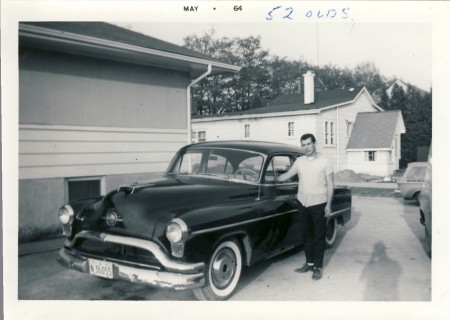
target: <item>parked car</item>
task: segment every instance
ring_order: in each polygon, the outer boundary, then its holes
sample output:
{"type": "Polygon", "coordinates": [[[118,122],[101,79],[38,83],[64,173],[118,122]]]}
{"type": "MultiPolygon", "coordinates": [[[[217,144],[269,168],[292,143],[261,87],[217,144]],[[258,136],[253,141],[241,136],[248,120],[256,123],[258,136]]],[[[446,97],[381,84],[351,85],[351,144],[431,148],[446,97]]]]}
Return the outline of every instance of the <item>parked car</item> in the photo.
{"type": "Polygon", "coordinates": [[[397,179],[398,189],[396,192],[398,194],[406,200],[415,200],[416,203],[419,204],[419,195],[421,191],[423,182],[424,180],[427,162],[413,162],[409,163],[402,177],[397,179]]]}
{"type": "MultiPolygon", "coordinates": [[[[196,297],[202,300],[224,300],[232,295],[238,283],[243,266],[249,266],[287,251],[302,244],[303,239],[299,230],[301,220],[298,214],[297,176],[283,183],[275,181],[277,176],[287,171],[297,157],[302,155],[300,147],[282,144],[263,142],[206,142],[183,147],[175,156],[162,179],[121,187],[100,198],[80,200],[63,206],[59,211],[59,219],[62,224],[63,232],[68,238],[58,257],[60,263],[69,268],[100,277],[143,283],[156,287],[179,289],[193,289],[196,297]]],[[[351,193],[349,187],[336,187],[332,207],[332,213],[327,216],[327,246],[331,246],[336,238],[336,226],[346,224],[351,219],[351,193]]]]}
{"type": "Polygon", "coordinates": [[[425,231],[426,249],[427,254],[431,257],[432,249],[432,152],[431,148],[430,148],[428,161],[426,171],[419,198],[420,208],[420,221],[424,227],[425,231]]]}

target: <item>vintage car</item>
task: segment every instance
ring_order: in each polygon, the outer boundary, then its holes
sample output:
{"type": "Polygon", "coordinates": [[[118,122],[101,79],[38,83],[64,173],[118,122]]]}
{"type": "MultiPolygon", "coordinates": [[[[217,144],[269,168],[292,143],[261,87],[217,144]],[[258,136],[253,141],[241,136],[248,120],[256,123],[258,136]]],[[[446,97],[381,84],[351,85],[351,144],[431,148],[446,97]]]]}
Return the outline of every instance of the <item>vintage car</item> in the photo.
{"type": "MultiPolygon", "coordinates": [[[[201,143],[185,146],[174,157],[163,177],[158,180],[121,187],[100,198],[80,200],[63,206],[58,213],[64,235],[68,237],[58,256],[59,262],[69,268],[96,276],[147,284],[154,287],[180,289],[193,289],[196,297],[202,300],[223,300],[229,298],[237,287],[243,266],[249,266],[303,244],[300,229],[301,218],[298,212],[298,201],[296,197],[298,186],[297,177],[282,183],[276,181],[276,177],[289,169],[296,158],[303,155],[299,147],[283,144],[264,142],[223,141],[201,143]]],[[[351,218],[351,190],[346,187],[336,187],[332,206],[333,212],[327,216],[328,223],[326,239],[328,247],[332,245],[336,237],[336,226],[346,224],[351,218]]]]}
{"type": "Polygon", "coordinates": [[[394,192],[405,200],[414,200],[419,205],[419,197],[424,179],[427,163],[425,162],[413,162],[409,163],[402,177],[398,178],[396,182],[399,188],[394,192]]]}

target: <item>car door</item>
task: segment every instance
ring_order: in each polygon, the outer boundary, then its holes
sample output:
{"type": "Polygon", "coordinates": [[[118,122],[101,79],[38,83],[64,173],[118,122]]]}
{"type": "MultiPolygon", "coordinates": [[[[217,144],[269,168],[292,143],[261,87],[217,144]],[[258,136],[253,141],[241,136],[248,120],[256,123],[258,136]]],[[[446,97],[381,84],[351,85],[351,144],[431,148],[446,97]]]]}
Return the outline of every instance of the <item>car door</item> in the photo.
{"type": "Polygon", "coordinates": [[[270,159],[264,175],[263,183],[265,187],[265,194],[272,202],[272,206],[274,211],[272,247],[270,257],[290,249],[301,243],[302,240],[299,232],[301,223],[301,218],[298,213],[298,202],[297,198],[298,186],[298,177],[297,175],[284,182],[276,181],[278,177],[289,170],[296,158],[296,155],[290,154],[276,154],[270,159]]]}

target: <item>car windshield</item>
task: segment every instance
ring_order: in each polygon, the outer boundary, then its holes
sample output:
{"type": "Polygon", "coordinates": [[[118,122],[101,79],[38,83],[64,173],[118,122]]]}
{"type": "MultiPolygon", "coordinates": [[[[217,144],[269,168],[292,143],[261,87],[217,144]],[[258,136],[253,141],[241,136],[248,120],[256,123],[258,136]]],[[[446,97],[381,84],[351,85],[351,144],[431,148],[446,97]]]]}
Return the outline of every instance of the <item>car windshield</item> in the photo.
{"type": "Polygon", "coordinates": [[[216,177],[228,179],[233,178],[254,182],[258,181],[262,168],[264,158],[261,154],[240,150],[220,148],[197,148],[195,149],[189,149],[184,153],[180,154],[169,174],[186,175],[200,175],[210,177],[216,177]]]}

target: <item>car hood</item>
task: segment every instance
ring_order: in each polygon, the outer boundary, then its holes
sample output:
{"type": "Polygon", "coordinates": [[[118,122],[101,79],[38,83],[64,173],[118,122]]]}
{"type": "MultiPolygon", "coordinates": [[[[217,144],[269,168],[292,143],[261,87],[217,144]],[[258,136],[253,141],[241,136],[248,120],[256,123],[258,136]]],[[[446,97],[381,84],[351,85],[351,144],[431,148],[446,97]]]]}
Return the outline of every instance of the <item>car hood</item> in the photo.
{"type": "Polygon", "coordinates": [[[77,216],[75,228],[77,232],[84,230],[90,230],[135,236],[151,239],[156,225],[159,221],[168,222],[175,217],[179,217],[191,210],[198,208],[231,201],[238,201],[256,196],[257,186],[217,179],[188,176],[179,176],[172,178],[166,178],[156,181],[122,187],[108,194],[100,200],[85,207],[77,216]],[[116,222],[107,221],[107,217],[113,210],[117,216],[116,222]]]}

